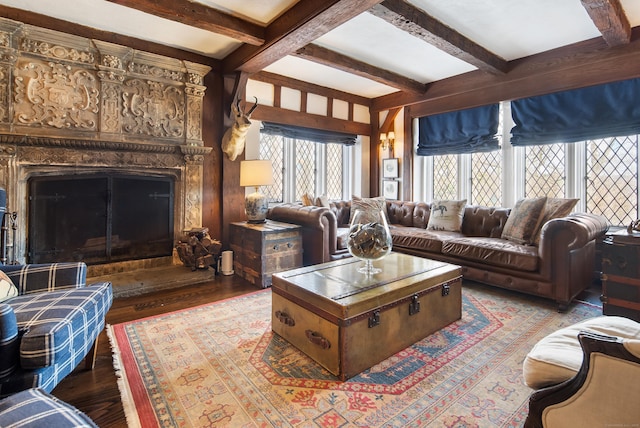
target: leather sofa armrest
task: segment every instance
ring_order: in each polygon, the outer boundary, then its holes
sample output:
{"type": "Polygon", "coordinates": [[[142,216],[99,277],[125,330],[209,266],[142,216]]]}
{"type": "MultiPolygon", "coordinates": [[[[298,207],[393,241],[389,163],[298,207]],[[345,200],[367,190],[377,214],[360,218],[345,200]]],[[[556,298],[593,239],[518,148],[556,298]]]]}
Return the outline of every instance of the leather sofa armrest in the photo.
{"type": "Polygon", "coordinates": [[[605,217],[589,213],[575,213],[565,217],[557,218],[549,221],[542,226],[539,246],[541,255],[546,249],[559,235],[563,235],[563,244],[569,250],[583,247],[588,243],[603,236],[609,228],[609,224],[605,217]]]}
{"type": "Polygon", "coordinates": [[[540,262],[540,274],[552,283],[554,288],[552,292],[560,311],[565,311],[569,304],[580,292],[589,287],[593,279],[595,263],[595,254],[596,240],[605,234],[609,226],[608,222],[603,216],[587,213],[578,213],[564,217],[550,220],[542,226],[538,251],[540,262]]]}
{"type": "Polygon", "coordinates": [[[332,255],[336,254],[337,250],[337,232],[338,228],[336,216],[330,208],[314,206],[305,206],[297,204],[283,204],[274,207],[269,210],[267,217],[272,220],[295,224],[302,226],[303,230],[303,257],[305,265],[322,263],[332,260],[332,255]]]}

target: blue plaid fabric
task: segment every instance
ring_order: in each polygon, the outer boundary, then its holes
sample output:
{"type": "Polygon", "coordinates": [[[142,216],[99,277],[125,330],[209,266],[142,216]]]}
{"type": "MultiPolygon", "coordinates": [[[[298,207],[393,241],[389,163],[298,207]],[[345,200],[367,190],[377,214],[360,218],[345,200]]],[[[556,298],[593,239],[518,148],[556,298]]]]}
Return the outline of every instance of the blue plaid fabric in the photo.
{"type": "Polygon", "coordinates": [[[0,269],[7,275],[18,289],[20,295],[45,291],[51,291],[66,288],[80,288],[86,286],[86,278],[87,268],[85,262],[67,262],[63,263],[38,264],[16,265],[0,265],[0,269]]]}
{"type": "Polygon", "coordinates": [[[25,428],[41,428],[45,427],[68,428],[76,427],[98,428],[96,424],[86,415],[74,407],[62,401],[40,389],[29,389],[15,394],[0,401],[0,427],[25,428]]]}
{"type": "Polygon", "coordinates": [[[0,304],[0,352],[0,394],[4,395],[29,388],[40,387],[48,393],[83,360],[104,327],[106,314],[111,306],[113,298],[111,283],[107,282],[85,286],[86,270],[84,263],[62,263],[47,265],[0,266],[19,288],[21,294],[0,304]],[[46,286],[31,285],[33,280],[46,286]],[[17,336],[12,326],[13,322],[17,328],[17,336]]]}

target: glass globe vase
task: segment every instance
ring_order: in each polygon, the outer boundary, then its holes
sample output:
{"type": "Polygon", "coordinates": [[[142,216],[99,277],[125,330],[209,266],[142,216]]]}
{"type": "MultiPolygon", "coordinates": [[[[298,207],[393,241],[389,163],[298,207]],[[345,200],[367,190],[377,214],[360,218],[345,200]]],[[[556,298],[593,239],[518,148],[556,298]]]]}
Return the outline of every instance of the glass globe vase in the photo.
{"type": "Polygon", "coordinates": [[[369,275],[379,273],[383,270],[373,266],[373,261],[381,259],[390,253],[392,246],[392,239],[384,212],[380,210],[363,210],[357,209],[355,212],[351,222],[347,239],[347,248],[351,255],[365,262],[364,266],[358,269],[359,272],[369,275]]]}

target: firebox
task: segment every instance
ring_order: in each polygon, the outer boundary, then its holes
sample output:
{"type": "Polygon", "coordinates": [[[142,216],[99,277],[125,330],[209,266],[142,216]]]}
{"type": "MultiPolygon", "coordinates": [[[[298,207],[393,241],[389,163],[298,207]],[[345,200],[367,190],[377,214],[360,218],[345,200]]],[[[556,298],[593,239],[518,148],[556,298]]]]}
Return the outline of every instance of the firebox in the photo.
{"type": "Polygon", "coordinates": [[[30,263],[40,263],[70,261],[83,261],[89,265],[167,256],[172,255],[173,243],[174,183],[172,178],[139,176],[103,173],[80,175],[32,177],[29,181],[28,246],[28,259],[30,263]]]}

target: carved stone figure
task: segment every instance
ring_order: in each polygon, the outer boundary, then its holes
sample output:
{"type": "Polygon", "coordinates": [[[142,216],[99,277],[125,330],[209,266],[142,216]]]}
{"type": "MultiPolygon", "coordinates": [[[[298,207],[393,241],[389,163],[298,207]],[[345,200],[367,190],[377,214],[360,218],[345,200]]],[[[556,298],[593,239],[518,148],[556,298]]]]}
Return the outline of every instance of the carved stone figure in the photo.
{"type": "Polygon", "coordinates": [[[251,124],[250,117],[252,113],[258,105],[258,101],[255,97],[255,104],[245,113],[240,108],[240,99],[237,99],[236,103],[231,107],[234,118],[234,122],[232,126],[226,130],[222,140],[222,151],[227,154],[230,160],[234,161],[244,150],[246,139],[246,135],[251,124]]]}

